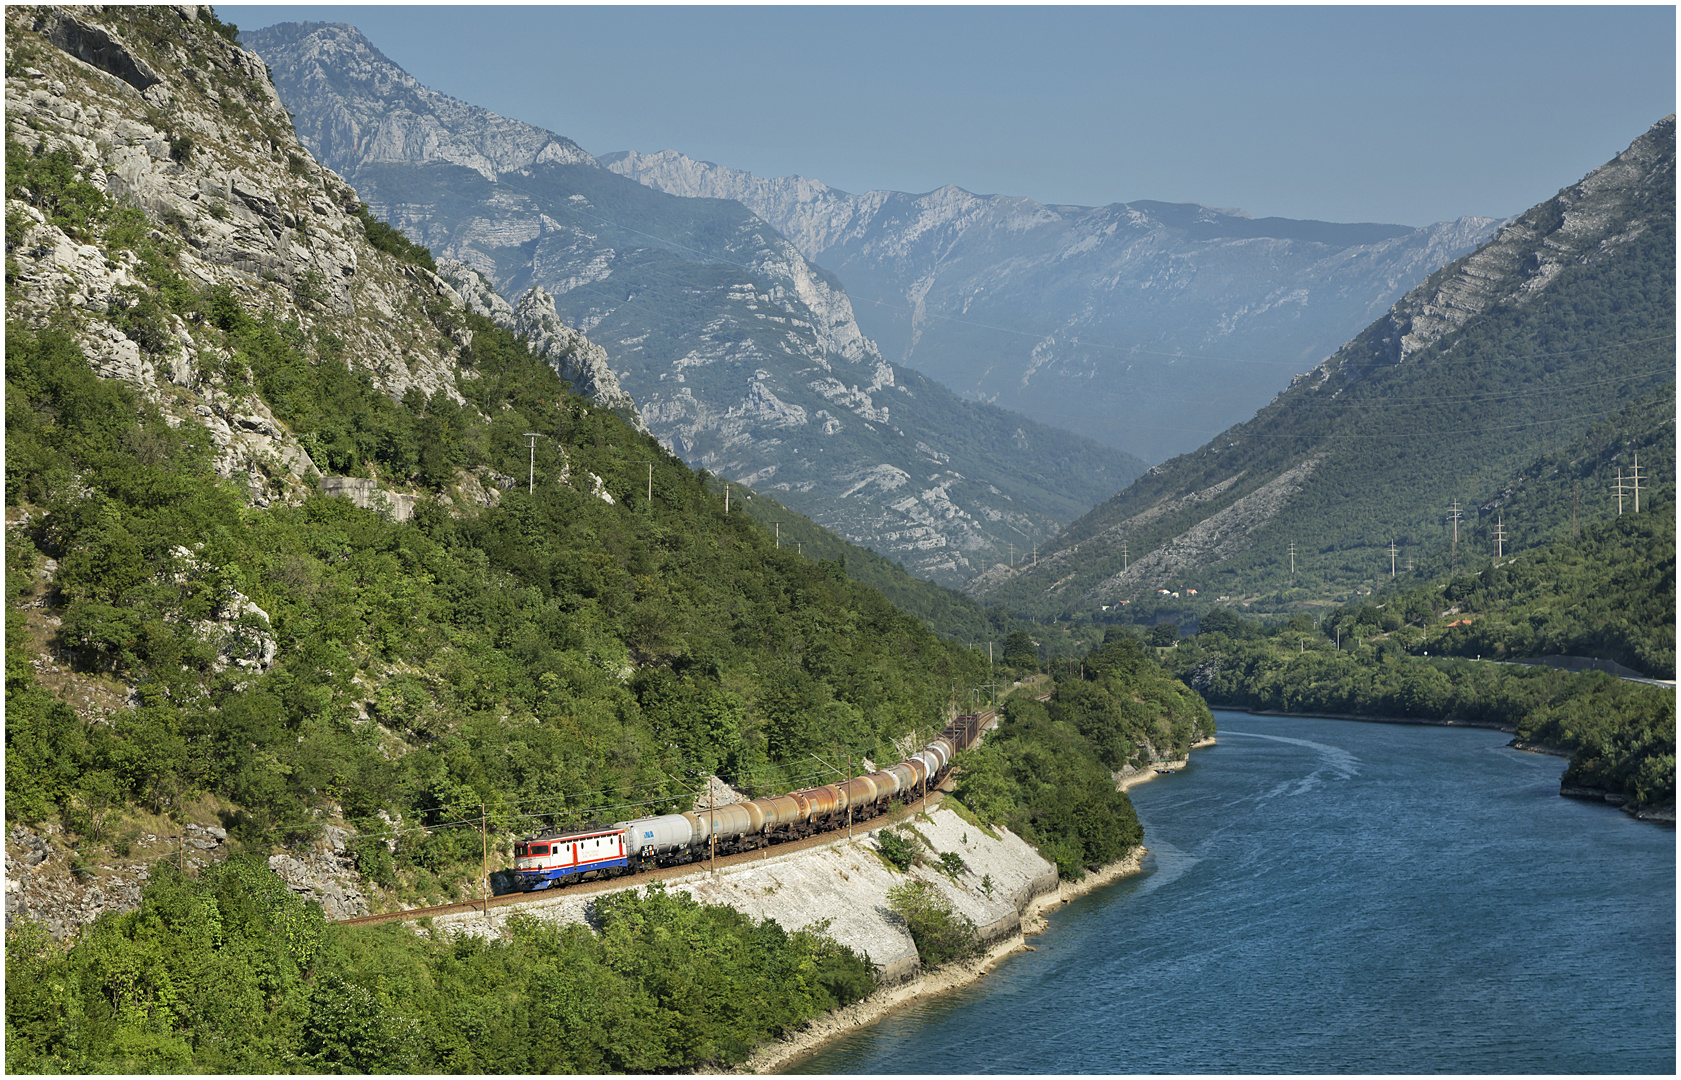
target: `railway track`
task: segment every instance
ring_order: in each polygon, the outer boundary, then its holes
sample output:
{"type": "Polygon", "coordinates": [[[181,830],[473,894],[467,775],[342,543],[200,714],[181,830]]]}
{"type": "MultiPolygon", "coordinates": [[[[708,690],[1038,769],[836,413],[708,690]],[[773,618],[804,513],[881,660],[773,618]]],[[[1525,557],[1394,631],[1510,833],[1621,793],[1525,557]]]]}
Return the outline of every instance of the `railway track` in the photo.
{"type": "MultiPolygon", "coordinates": [[[[588,895],[614,891],[644,883],[683,877],[714,867],[723,870],[847,841],[846,831],[842,827],[808,837],[776,843],[760,849],[653,869],[632,875],[594,880],[535,892],[512,892],[479,899],[370,915],[337,921],[341,925],[370,925],[395,921],[411,921],[438,916],[486,912],[491,909],[551,899],[561,895],[588,895]]],[[[951,783],[950,773],[926,798],[928,806],[937,806],[951,783]]],[[[981,714],[980,735],[997,725],[996,711],[981,714]]],[[[860,827],[859,832],[868,832],[881,827],[881,822],[873,819],[860,827]]]]}

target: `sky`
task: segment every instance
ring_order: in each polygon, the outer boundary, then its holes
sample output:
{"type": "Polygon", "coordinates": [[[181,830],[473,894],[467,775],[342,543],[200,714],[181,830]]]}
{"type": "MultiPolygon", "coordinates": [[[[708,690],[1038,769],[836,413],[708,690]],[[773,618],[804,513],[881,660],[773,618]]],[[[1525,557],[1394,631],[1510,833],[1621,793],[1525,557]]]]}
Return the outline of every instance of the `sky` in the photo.
{"type": "Polygon", "coordinates": [[[1674,6],[1410,7],[781,7],[217,5],[220,18],[253,29],[290,21],[349,22],[387,56],[431,89],[565,135],[593,154],[669,149],[764,176],[802,175],[854,193],[881,188],[919,193],[950,183],[980,194],[1023,195],[1046,204],[1095,205],[1149,199],[1242,209],[1252,215],[1420,225],[1466,215],[1509,216],[1545,200],[1612,157],[1676,106],[1676,16],[1674,6]]]}

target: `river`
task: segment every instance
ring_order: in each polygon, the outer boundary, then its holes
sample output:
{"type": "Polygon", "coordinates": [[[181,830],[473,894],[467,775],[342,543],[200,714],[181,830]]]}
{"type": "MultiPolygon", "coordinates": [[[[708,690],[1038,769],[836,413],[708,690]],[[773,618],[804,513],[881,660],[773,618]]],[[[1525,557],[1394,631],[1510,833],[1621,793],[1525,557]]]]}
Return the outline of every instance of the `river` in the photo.
{"type": "Polygon", "coordinates": [[[1131,790],[1150,850],[1143,873],[1064,905],[1033,945],[966,988],[912,1005],[793,1064],[788,1071],[819,1073],[1674,1073],[1676,1063],[1676,840],[1674,828],[1639,822],[1610,807],[1558,797],[1564,759],[1510,750],[1496,731],[1257,716],[1217,710],[1219,745],[1195,752],[1189,768],[1131,790]]]}

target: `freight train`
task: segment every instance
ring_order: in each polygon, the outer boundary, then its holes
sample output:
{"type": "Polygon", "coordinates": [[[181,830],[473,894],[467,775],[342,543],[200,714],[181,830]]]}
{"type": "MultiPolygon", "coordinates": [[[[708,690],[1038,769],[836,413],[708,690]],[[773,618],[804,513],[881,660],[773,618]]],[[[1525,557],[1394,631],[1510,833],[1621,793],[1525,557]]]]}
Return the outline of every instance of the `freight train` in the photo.
{"type": "Polygon", "coordinates": [[[950,769],[957,752],[971,746],[980,736],[980,716],[959,716],[917,754],[899,764],[835,784],[706,809],[619,822],[610,825],[537,835],[516,843],[514,876],[520,890],[533,891],[581,880],[630,874],[654,867],[692,862],[712,852],[727,854],[751,850],[868,820],[885,811],[895,801],[910,802],[941,781],[950,769]]]}

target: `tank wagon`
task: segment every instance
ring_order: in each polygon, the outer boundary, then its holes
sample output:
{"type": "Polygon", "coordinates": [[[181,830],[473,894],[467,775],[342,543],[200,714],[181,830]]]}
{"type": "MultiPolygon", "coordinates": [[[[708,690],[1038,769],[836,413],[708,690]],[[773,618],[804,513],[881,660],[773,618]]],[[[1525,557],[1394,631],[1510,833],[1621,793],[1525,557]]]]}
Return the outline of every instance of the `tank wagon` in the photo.
{"type": "Polygon", "coordinates": [[[752,850],[869,820],[884,812],[894,801],[911,802],[949,773],[957,752],[973,745],[980,733],[980,716],[960,715],[918,753],[895,765],[829,785],[705,809],[638,819],[566,832],[547,832],[516,843],[514,874],[520,890],[544,889],[578,880],[634,873],[645,869],[697,861],[714,850],[726,854],[752,850]]]}

